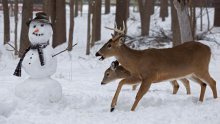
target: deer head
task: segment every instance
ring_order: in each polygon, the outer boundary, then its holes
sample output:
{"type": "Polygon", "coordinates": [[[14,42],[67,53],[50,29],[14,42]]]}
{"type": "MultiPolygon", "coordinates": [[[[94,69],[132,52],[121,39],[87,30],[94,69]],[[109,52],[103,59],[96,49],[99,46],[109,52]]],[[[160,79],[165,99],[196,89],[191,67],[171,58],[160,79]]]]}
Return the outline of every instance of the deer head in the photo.
{"type": "Polygon", "coordinates": [[[114,56],[118,51],[119,48],[120,50],[120,47],[124,44],[125,36],[124,37],[125,33],[124,33],[125,31],[125,25],[123,22],[123,29],[120,28],[118,29],[116,24],[114,28],[107,28],[113,30],[118,33],[114,35],[112,35],[112,38],[105,44],[104,45],[96,54],[96,56],[101,56],[100,60],[104,60],[106,58],[114,56]]]}
{"type": "Polygon", "coordinates": [[[105,71],[103,79],[101,83],[101,85],[107,84],[111,82],[112,81],[123,78],[126,78],[130,76],[130,73],[121,66],[119,66],[119,62],[117,60],[112,62],[110,67],[105,71]]]}

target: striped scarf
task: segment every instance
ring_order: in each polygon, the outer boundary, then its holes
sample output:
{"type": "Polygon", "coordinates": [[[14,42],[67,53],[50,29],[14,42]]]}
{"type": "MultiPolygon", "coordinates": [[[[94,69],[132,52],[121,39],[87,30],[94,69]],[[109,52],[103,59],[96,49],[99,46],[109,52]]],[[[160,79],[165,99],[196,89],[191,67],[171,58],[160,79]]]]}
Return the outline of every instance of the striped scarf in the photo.
{"type": "Polygon", "coordinates": [[[45,62],[44,61],[43,50],[42,49],[46,47],[49,43],[45,43],[47,44],[42,44],[30,45],[25,51],[21,57],[19,62],[15,70],[13,75],[20,77],[21,77],[21,68],[23,60],[27,52],[31,49],[37,49],[38,50],[39,58],[41,65],[42,66],[44,66],[45,62]]]}

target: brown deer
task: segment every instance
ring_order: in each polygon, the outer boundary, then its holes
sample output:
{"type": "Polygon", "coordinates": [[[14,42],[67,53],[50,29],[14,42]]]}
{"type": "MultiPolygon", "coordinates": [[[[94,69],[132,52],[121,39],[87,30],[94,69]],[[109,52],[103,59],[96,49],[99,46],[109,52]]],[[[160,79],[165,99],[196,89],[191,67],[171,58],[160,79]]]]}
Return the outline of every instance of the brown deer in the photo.
{"type": "MultiPolygon", "coordinates": [[[[142,81],[137,77],[135,77],[131,76],[130,72],[125,69],[125,68],[120,65],[120,67],[118,61],[113,61],[110,67],[105,71],[103,79],[101,83],[103,85],[107,84],[113,81],[114,80],[121,79],[123,79],[119,82],[118,87],[112,100],[110,112],[114,111],[115,106],[116,106],[119,94],[123,85],[127,84],[128,85],[133,85],[133,90],[136,89],[137,85],[142,81]]],[[[171,81],[171,83],[173,87],[173,94],[176,94],[179,88],[179,83],[178,85],[177,81],[171,81]]],[[[185,79],[181,79],[186,89],[188,95],[189,93],[190,95],[190,87],[189,82],[184,80],[185,79]]]]}
{"type": "Polygon", "coordinates": [[[211,51],[209,47],[199,42],[194,41],[190,41],[174,47],[173,48],[159,49],[155,49],[135,50],[130,48],[124,44],[125,35],[124,33],[125,29],[123,26],[123,30],[117,29],[113,29],[118,33],[105,44],[96,54],[96,56],[101,56],[100,60],[110,57],[115,57],[124,68],[130,72],[132,76],[138,77],[141,81],[141,85],[135,99],[135,101],[130,111],[134,111],[138,104],[141,99],[148,90],[153,82],[158,82],[168,80],[173,80],[181,78],[185,78],[188,77],[193,80],[200,84],[201,88],[200,96],[198,101],[203,101],[207,83],[211,88],[213,93],[213,97],[217,99],[216,81],[210,76],[209,71],[209,64],[211,55],[211,51]]]}

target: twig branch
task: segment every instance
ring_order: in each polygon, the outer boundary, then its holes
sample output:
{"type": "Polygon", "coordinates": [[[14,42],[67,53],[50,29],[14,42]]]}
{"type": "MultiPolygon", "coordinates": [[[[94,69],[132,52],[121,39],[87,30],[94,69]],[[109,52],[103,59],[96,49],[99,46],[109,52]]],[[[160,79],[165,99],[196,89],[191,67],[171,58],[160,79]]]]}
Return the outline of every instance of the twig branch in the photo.
{"type": "Polygon", "coordinates": [[[14,49],[14,51],[19,52],[16,48],[15,50],[15,47],[8,42],[7,43],[8,45],[14,49]]]}
{"type": "MultiPolygon", "coordinates": [[[[51,56],[54,57],[68,50],[68,48],[66,48],[66,49],[59,52],[51,56]]],[[[73,45],[72,48],[76,46],[78,43],[77,43],[73,45]]]]}

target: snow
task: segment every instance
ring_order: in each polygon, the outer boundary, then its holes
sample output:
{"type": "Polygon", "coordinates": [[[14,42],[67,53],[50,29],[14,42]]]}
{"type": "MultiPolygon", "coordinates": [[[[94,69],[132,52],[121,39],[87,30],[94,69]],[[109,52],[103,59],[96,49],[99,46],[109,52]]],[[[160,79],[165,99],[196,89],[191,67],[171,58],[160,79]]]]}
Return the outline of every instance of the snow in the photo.
{"type": "MultiPolygon", "coordinates": [[[[65,52],[57,56],[58,64],[56,73],[52,76],[51,80],[55,80],[60,82],[62,89],[62,98],[57,102],[52,103],[42,99],[51,92],[54,92],[53,88],[48,91],[43,90],[35,93],[40,93],[38,94],[31,94],[27,91],[25,95],[38,95],[43,93],[41,99],[34,100],[30,97],[24,99],[16,96],[24,91],[16,92],[16,86],[26,82],[30,76],[23,71],[21,79],[12,75],[19,59],[12,55],[13,52],[8,51],[1,45],[0,50],[1,55],[0,62],[0,124],[85,124],[112,124],[116,123],[123,124],[177,124],[193,124],[197,123],[202,124],[220,124],[220,98],[213,99],[212,93],[209,86],[206,90],[204,102],[198,102],[200,91],[200,86],[192,81],[190,81],[191,91],[191,95],[187,95],[184,86],[180,83],[180,88],[177,94],[173,95],[169,82],[163,82],[152,85],[149,91],[141,100],[135,112],[131,112],[130,110],[135,98],[137,91],[132,91],[131,86],[124,86],[121,91],[115,111],[111,114],[110,109],[111,101],[117,87],[118,80],[105,86],[101,86],[101,81],[104,75],[104,71],[109,67],[114,58],[99,61],[94,55],[111,36],[111,31],[104,29],[104,26],[112,27],[114,23],[114,14],[102,15],[102,40],[98,42],[91,52],[91,55],[87,56],[85,54],[86,42],[86,29],[87,15],[83,13],[83,16],[75,18],[74,42],[78,42],[78,46],[74,47],[72,52],[65,52]]],[[[212,50],[212,57],[210,67],[210,73],[217,83],[217,89],[219,95],[220,81],[220,53],[220,48],[215,44],[204,41],[200,41],[210,46],[212,50]]],[[[156,13],[152,19],[157,22],[152,22],[151,27],[158,31],[160,26],[168,30],[170,26],[169,19],[168,17],[167,22],[162,22],[158,20],[158,16],[156,13]]],[[[129,27],[128,31],[130,35],[137,35],[140,31],[140,29],[136,27],[140,26],[140,22],[133,22],[131,19],[128,23],[129,27]]],[[[53,87],[58,83],[48,81],[44,82],[38,81],[35,83],[28,84],[25,86],[27,90],[31,90],[31,86],[39,85],[43,87],[53,87]]],[[[55,49],[55,53],[56,53],[66,48],[67,44],[64,44],[55,49]]],[[[3,16],[1,11],[0,14],[0,27],[3,27],[3,16]]],[[[139,13],[131,13],[131,17],[139,18],[139,13]]],[[[0,30],[0,41],[3,41],[3,32],[0,30]]],[[[220,39],[218,32],[215,36],[216,39],[220,39]]],[[[210,13],[213,15],[213,8],[210,13]]],[[[11,48],[6,46],[6,49],[10,49],[11,48]]],[[[67,15],[70,13],[67,10],[67,15]]]]}
{"type": "Polygon", "coordinates": [[[16,96],[28,101],[33,101],[39,103],[45,104],[49,104],[52,103],[57,102],[61,99],[62,95],[62,88],[59,82],[53,79],[46,77],[48,78],[29,78],[17,85],[16,84],[15,90],[15,94],[16,96]]]}

